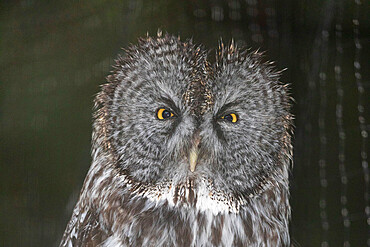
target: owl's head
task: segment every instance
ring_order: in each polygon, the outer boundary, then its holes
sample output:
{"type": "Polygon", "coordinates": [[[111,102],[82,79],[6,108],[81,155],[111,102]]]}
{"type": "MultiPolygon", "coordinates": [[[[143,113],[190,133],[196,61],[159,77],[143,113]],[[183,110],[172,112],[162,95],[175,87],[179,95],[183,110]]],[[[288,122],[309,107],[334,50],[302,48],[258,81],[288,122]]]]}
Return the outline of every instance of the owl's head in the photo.
{"type": "Polygon", "coordinates": [[[225,48],[222,43],[217,51],[215,65],[210,64],[207,60],[207,53],[202,47],[193,45],[191,41],[182,42],[179,38],[167,35],[154,38],[149,37],[139,40],[139,45],[129,47],[124,56],[117,59],[114,69],[96,100],[97,107],[93,148],[112,156],[112,166],[123,176],[127,177],[130,182],[154,191],[160,188],[174,189],[174,198],[181,188],[188,188],[188,199],[183,196],[183,201],[193,200],[202,184],[211,189],[201,193],[216,192],[223,197],[240,199],[257,196],[269,185],[276,181],[287,180],[287,171],[291,156],[290,133],[291,124],[290,101],[286,86],[279,82],[279,76],[270,64],[261,62],[261,54],[238,50],[233,43],[225,48]]]}

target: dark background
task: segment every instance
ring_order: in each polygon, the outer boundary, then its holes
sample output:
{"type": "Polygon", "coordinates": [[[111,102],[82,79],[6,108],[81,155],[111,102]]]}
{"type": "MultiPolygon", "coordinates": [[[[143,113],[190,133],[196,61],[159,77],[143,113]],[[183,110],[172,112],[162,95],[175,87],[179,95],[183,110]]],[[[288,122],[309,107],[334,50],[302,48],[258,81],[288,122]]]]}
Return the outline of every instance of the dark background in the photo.
{"type": "Polygon", "coordinates": [[[287,68],[280,80],[290,83],[292,95],[295,99],[294,112],[295,116],[294,163],[291,180],[291,197],[292,211],[291,234],[298,246],[370,246],[369,169],[368,171],[370,104],[370,3],[364,0],[349,1],[309,0],[272,0],[188,1],[140,0],[41,1],[26,0],[22,1],[1,1],[0,6],[0,238],[0,246],[57,246],[71,213],[91,161],[90,154],[92,101],[109,72],[117,54],[123,52],[120,48],[136,42],[138,37],[156,34],[158,28],[186,39],[193,37],[194,43],[202,43],[208,48],[216,48],[221,36],[227,43],[233,37],[238,45],[267,51],[267,59],[277,61],[277,69],[287,68]]]}

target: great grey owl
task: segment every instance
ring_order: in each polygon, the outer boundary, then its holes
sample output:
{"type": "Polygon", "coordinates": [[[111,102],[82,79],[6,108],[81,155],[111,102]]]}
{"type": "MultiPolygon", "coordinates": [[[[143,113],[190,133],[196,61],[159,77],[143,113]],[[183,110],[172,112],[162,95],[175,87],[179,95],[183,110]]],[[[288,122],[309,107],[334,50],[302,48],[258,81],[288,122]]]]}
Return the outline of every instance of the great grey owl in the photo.
{"type": "Polygon", "coordinates": [[[261,53],[240,50],[232,43],[226,47],[221,43],[216,53],[216,61],[212,65],[208,59],[208,52],[201,46],[194,45],[191,40],[183,42],[178,38],[165,34],[141,39],[127,50],[124,56],[117,59],[114,69],[96,98],[92,142],[92,155],[93,161],[84,183],[78,202],[62,239],[61,246],[288,246],[290,242],[288,226],[290,215],[288,175],[292,157],[290,99],[286,84],[279,83],[279,76],[270,63],[261,62],[261,53]]]}

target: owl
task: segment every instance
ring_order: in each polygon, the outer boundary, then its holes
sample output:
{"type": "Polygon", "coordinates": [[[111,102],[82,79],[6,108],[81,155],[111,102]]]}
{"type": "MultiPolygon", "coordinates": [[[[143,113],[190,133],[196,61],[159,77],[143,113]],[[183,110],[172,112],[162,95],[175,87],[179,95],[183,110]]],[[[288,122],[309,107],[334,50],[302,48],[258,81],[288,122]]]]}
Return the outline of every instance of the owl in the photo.
{"type": "Polygon", "coordinates": [[[124,56],[119,56],[112,72],[96,97],[92,139],[92,162],[70,221],[59,246],[288,246],[290,242],[288,226],[290,217],[289,190],[288,179],[292,155],[291,137],[292,131],[291,99],[286,85],[279,81],[279,74],[270,63],[261,62],[261,53],[238,49],[232,41],[230,46],[220,43],[213,63],[209,62],[209,52],[202,46],[195,45],[191,40],[182,41],[176,36],[158,34],[158,36],[141,38],[138,42],[127,49],[124,56]]]}

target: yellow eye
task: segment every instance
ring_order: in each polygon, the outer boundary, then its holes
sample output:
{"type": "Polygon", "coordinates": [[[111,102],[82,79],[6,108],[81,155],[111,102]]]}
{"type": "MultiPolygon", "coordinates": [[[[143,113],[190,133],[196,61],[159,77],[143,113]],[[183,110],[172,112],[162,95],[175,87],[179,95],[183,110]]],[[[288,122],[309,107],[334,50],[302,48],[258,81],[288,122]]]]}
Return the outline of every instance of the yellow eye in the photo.
{"type": "Polygon", "coordinates": [[[159,110],[158,108],[157,114],[157,118],[160,120],[165,120],[170,118],[174,116],[174,114],[170,111],[164,108],[160,108],[159,110]]]}
{"type": "Polygon", "coordinates": [[[230,122],[234,123],[238,121],[238,118],[236,114],[232,113],[230,114],[228,114],[222,117],[222,119],[224,119],[230,122]]]}

